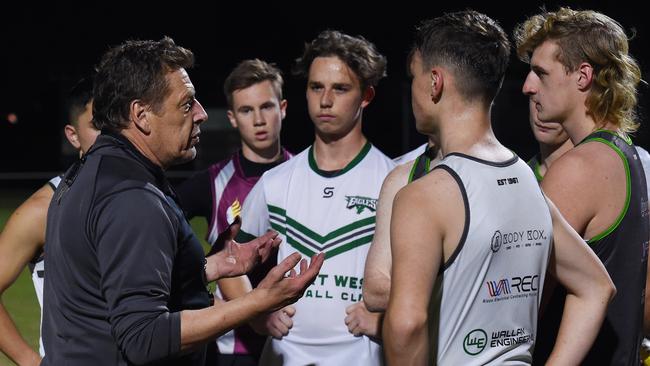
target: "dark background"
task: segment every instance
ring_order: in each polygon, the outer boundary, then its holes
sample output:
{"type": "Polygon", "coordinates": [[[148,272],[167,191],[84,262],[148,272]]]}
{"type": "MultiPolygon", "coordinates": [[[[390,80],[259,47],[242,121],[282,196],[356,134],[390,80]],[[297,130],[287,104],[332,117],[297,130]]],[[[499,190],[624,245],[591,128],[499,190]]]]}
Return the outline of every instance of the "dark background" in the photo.
{"type": "MultiPolygon", "coordinates": [[[[285,96],[289,103],[282,134],[283,144],[296,154],[313,142],[313,129],[306,110],[303,80],[292,77],[290,71],[294,59],[301,54],[304,42],[312,39],[323,29],[336,29],[354,35],[362,35],[374,43],[388,59],[388,77],[380,82],[375,99],[364,114],[364,131],[372,142],[392,158],[426,141],[415,130],[410,105],[410,82],[406,75],[406,57],[410,48],[414,26],[422,19],[438,16],[444,12],[473,8],[498,20],[509,35],[517,23],[540,10],[541,2],[503,3],[468,1],[441,2],[413,2],[390,3],[380,8],[377,4],[314,2],[290,9],[275,3],[243,3],[235,8],[216,3],[200,5],[195,3],[105,4],[25,6],[0,10],[0,185],[12,180],[30,178],[41,181],[53,173],[65,169],[75,155],[65,154],[62,128],[65,123],[64,101],[67,92],[77,79],[89,71],[108,47],[129,39],[159,39],[166,34],[195,53],[197,66],[189,72],[202,104],[210,108],[225,108],[222,84],[229,71],[241,60],[255,57],[276,63],[285,73],[285,96]],[[18,114],[18,124],[11,124],[6,119],[7,113],[18,114]]],[[[528,127],[527,98],[521,94],[521,87],[529,66],[515,59],[514,52],[503,88],[493,107],[493,125],[498,138],[526,160],[538,148],[528,127]]],[[[647,72],[650,63],[647,16],[630,2],[574,1],[570,2],[546,2],[546,9],[554,10],[560,5],[599,10],[619,21],[630,35],[636,34],[630,44],[631,52],[640,63],[642,72],[647,72]]],[[[237,135],[233,130],[203,133],[197,161],[172,169],[172,174],[181,175],[224,157],[237,145],[237,135]]],[[[647,107],[648,87],[641,84],[639,97],[641,129],[633,137],[636,144],[648,148],[647,107]]]]}

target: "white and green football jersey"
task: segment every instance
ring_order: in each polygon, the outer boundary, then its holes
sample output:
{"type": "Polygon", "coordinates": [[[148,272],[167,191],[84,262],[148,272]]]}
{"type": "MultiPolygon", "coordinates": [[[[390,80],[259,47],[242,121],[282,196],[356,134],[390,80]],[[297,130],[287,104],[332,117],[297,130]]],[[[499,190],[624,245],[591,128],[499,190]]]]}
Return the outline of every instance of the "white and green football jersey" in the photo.
{"type": "Polygon", "coordinates": [[[260,364],[269,365],[339,365],[349,363],[356,365],[377,365],[381,363],[381,350],[378,345],[367,337],[355,337],[348,331],[344,322],[346,307],[362,300],[363,273],[368,249],[374,235],[377,201],[382,182],[394,165],[390,159],[368,142],[358,155],[343,169],[335,174],[319,171],[313,155],[312,146],[292,159],[265,173],[253,189],[244,204],[242,223],[242,232],[258,237],[271,228],[279,232],[283,240],[279,247],[278,262],[297,251],[305,257],[321,252],[326,253],[326,260],[316,280],[296,304],[296,313],[293,319],[294,324],[288,335],[281,340],[268,340],[260,364]]]}

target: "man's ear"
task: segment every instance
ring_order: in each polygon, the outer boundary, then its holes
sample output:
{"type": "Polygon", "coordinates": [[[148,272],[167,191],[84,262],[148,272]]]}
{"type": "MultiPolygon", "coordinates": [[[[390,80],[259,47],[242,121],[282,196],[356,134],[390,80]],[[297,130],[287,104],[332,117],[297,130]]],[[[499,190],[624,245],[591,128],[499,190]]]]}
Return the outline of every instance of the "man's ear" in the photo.
{"type": "Polygon", "coordinates": [[[64,132],[67,139],[72,146],[76,149],[80,149],[80,143],[78,137],[78,135],[76,129],[73,125],[69,124],[66,124],[64,128],[64,132]]]}
{"type": "Polygon", "coordinates": [[[375,90],[373,86],[368,86],[365,90],[363,94],[361,106],[363,108],[364,108],[371,103],[370,102],[374,99],[375,94],[375,90]]]}
{"type": "Polygon", "coordinates": [[[286,99],[284,99],[280,101],[281,118],[282,120],[286,117],[286,113],[287,105],[288,103],[286,99]]]}
{"type": "Polygon", "coordinates": [[[430,71],[431,79],[431,100],[435,102],[439,101],[443,91],[444,87],[444,74],[440,68],[435,67],[430,71]]]}
{"type": "Polygon", "coordinates": [[[136,99],[131,102],[129,107],[129,115],[130,119],[138,130],[142,131],[145,135],[149,135],[151,132],[151,127],[149,119],[151,113],[153,113],[151,106],[142,102],[142,100],[136,99]]]}
{"type": "Polygon", "coordinates": [[[230,122],[231,126],[236,129],[238,128],[238,124],[233,111],[229,109],[228,109],[227,113],[227,117],[230,122]]]}
{"type": "Polygon", "coordinates": [[[594,71],[592,65],[586,62],[584,62],[579,65],[577,70],[578,76],[577,84],[579,89],[582,91],[585,91],[591,87],[593,80],[594,75],[593,74],[594,71]]]}

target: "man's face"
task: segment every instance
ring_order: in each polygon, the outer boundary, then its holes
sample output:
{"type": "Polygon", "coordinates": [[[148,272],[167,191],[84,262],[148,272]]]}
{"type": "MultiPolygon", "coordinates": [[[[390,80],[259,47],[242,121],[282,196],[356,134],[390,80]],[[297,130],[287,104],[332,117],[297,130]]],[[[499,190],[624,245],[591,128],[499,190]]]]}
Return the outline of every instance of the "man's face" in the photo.
{"type": "Polygon", "coordinates": [[[523,86],[523,93],[528,95],[537,112],[537,118],[541,121],[563,123],[574,114],[578,112],[580,103],[584,104],[584,100],[581,100],[577,85],[577,72],[567,72],[565,67],[557,60],[558,46],[554,41],[547,40],[535,49],[530,60],[531,70],[528,74],[523,86]]]}
{"type": "Polygon", "coordinates": [[[361,120],[362,110],[369,104],[371,96],[364,98],[358,78],[346,64],[336,56],[329,57],[318,57],[314,59],[310,67],[306,92],[309,114],[318,134],[323,136],[336,137],[346,136],[361,120]]]}
{"type": "Polygon", "coordinates": [[[195,98],[195,89],[186,71],[182,68],[166,74],[166,78],[169,86],[169,93],[157,112],[152,110],[149,114],[151,117],[149,121],[151,129],[150,139],[150,148],[163,168],[189,161],[195,158],[196,154],[195,145],[199,142],[200,124],[207,120],[207,114],[199,102],[195,98]]]}
{"type": "Polygon", "coordinates": [[[532,131],[536,140],[540,144],[552,146],[559,146],[570,138],[560,123],[554,122],[542,122],[537,117],[538,112],[531,98],[529,101],[529,119],[532,131]]]}
{"type": "Polygon", "coordinates": [[[274,147],[277,143],[280,137],[282,122],[285,116],[287,103],[286,100],[280,100],[273,87],[273,82],[266,80],[243,89],[235,90],[232,94],[232,109],[227,112],[228,117],[233,127],[238,129],[243,143],[256,153],[274,147]]]}
{"type": "Polygon", "coordinates": [[[86,104],[84,112],[79,116],[75,128],[78,142],[80,146],[78,147],[81,151],[82,154],[86,153],[89,149],[94,143],[96,139],[100,132],[93,127],[92,120],[92,100],[86,104]]]}
{"type": "Polygon", "coordinates": [[[427,134],[431,134],[431,119],[427,112],[432,102],[432,81],[431,74],[423,69],[422,59],[419,51],[416,51],[411,58],[410,68],[410,72],[412,76],[411,85],[411,102],[416,124],[416,128],[420,133],[427,134]]]}

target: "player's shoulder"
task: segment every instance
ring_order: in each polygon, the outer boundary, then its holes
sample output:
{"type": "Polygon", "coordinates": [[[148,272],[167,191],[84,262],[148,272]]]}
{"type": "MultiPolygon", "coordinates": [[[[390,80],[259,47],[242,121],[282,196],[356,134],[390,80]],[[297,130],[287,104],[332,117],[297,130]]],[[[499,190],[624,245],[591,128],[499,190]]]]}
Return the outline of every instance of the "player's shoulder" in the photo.
{"type": "Polygon", "coordinates": [[[438,168],[433,170],[426,175],[408,184],[398,192],[398,196],[402,197],[402,199],[425,204],[433,203],[437,206],[444,207],[445,202],[455,197],[455,193],[459,192],[459,185],[455,178],[445,169],[438,168]]]}
{"type": "Polygon", "coordinates": [[[374,145],[371,145],[371,148],[369,152],[369,156],[375,158],[379,163],[384,165],[392,170],[397,164],[390,158],[382,152],[379,148],[374,145]]]}
{"type": "Polygon", "coordinates": [[[279,180],[282,181],[286,181],[286,176],[293,173],[296,169],[309,169],[308,161],[309,147],[301,152],[293,156],[282,163],[264,172],[259,180],[265,184],[269,184],[279,180]]]}

